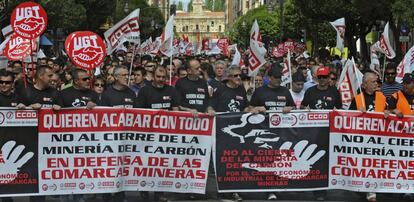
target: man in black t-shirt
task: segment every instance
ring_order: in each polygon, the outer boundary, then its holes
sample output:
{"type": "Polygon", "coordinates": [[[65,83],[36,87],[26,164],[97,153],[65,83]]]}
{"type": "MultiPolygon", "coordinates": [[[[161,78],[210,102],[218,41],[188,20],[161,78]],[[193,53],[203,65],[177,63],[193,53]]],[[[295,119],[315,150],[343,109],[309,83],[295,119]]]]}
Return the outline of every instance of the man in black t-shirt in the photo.
{"type": "MultiPolygon", "coordinates": [[[[0,106],[3,107],[18,107],[18,103],[22,102],[21,101],[17,95],[12,91],[14,82],[14,77],[12,73],[5,70],[6,69],[1,69],[3,70],[0,70],[0,106]]],[[[20,105],[19,109],[25,106],[20,105]]]]}
{"type": "Polygon", "coordinates": [[[180,100],[180,104],[179,109],[183,111],[187,111],[192,113],[196,115],[198,111],[204,113],[207,109],[209,96],[208,91],[207,82],[203,79],[200,78],[200,63],[197,59],[193,59],[188,62],[187,69],[187,73],[188,71],[187,77],[179,79],[176,83],[175,87],[177,91],[180,100]]]}
{"type": "Polygon", "coordinates": [[[91,79],[86,70],[79,69],[74,70],[72,75],[73,79],[73,86],[65,89],[59,92],[58,100],[58,104],[63,107],[85,107],[85,105],[87,109],[92,109],[96,104],[98,100],[98,96],[95,92],[90,89],[90,81],[91,79]]]}
{"type": "Polygon", "coordinates": [[[147,85],[143,87],[140,91],[138,95],[137,102],[137,108],[158,109],[163,109],[177,111],[179,110],[179,98],[175,88],[171,87],[172,86],[164,85],[167,77],[166,69],[161,66],[157,66],[154,71],[154,79],[151,84],[152,85],[147,85]]]}
{"type": "Polygon", "coordinates": [[[115,68],[114,67],[113,75],[115,80],[113,84],[106,89],[102,95],[102,106],[123,107],[127,108],[131,108],[136,107],[136,94],[129,88],[128,83],[128,73],[129,75],[128,69],[124,66],[119,66],[115,68]]]}
{"type": "Polygon", "coordinates": [[[269,81],[268,85],[263,86],[256,89],[252,96],[250,103],[250,109],[254,112],[264,112],[267,110],[281,110],[285,113],[287,113],[291,110],[295,108],[295,104],[291,95],[289,91],[286,87],[280,86],[281,82],[282,73],[281,72],[282,68],[279,64],[275,63],[272,67],[268,74],[269,74],[269,81]]]}
{"type": "Polygon", "coordinates": [[[35,76],[35,84],[32,86],[28,86],[24,91],[24,104],[34,109],[39,109],[44,107],[47,108],[51,108],[54,110],[60,110],[61,106],[58,105],[57,100],[57,94],[58,94],[57,90],[51,87],[51,79],[53,75],[53,69],[47,66],[40,66],[36,71],[35,76]]]}
{"type": "Polygon", "coordinates": [[[334,87],[329,85],[329,73],[330,71],[328,67],[319,67],[316,71],[318,84],[307,89],[305,93],[304,98],[301,104],[303,108],[316,109],[342,109],[342,103],[340,94],[338,90],[334,87]]]}
{"type": "MultiPolygon", "coordinates": [[[[156,109],[162,109],[175,111],[179,111],[179,98],[176,89],[173,87],[165,84],[167,77],[167,72],[164,66],[160,66],[155,67],[154,72],[154,78],[151,84],[144,86],[140,91],[138,95],[137,102],[137,108],[156,109]]],[[[164,202],[168,201],[163,192],[156,192],[154,195],[156,201],[164,202]]],[[[140,196],[146,200],[148,199],[148,192],[142,192],[140,196]]]]}
{"type": "Polygon", "coordinates": [[[214,93],[210,103],[210,106],[215,110],[219,112],[239,112],[248,110],[248,102],[245,88],[242,86],[242,82],[240,77],[241,73],[240,67],[235,65],[231,65],[226,71],[228,78],[227,82],[223,86],[219,87],[215,93],[214,93]]]}
{"type": "MultiPolygon", "coordinates": [[[[342,103],[340,94],[336,87],[329,86],[329,75],[330,71],[328,67],[319,67],[316,72],[317,80],[317,85],[313,86],[306,90],[303,100],[301,104],[302,108],[315,109],[342,109],[342,103]]],[[[326,196],[327,191],[314,191],[313,193],[315,197],[318,201],[324,200],[326,196]]]]}

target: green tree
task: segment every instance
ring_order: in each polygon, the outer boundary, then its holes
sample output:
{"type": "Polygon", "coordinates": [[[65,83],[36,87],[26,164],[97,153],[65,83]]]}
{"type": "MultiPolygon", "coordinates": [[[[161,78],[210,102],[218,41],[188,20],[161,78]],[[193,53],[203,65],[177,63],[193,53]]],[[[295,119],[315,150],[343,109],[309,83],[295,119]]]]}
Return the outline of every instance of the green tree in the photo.
{"type": "Polygon", "coordinates": [[[243,47],[248,48],[250,30],[254,21],[257,20],[259,25],[260,31],[262,38],[266,38],[271,39],[279,37],[279,20],[277,12],[268,13],[266,7],[262,6],[261,7],[253,9],[249,11],[244,15],[237,19],[232,29],[229,34],[231,39],[232,43],[236,43],[243,47]]]}
{"type": "Polygon", "coordinates": [[[86,14],[86,10],[82,5],[75,2],[75,0],[54,0],[47,2],[43,5],[47,13],[48,17],[48,29],[53,31],[55,34],[58,28],[63,28],[69,33],[80,29],[79,25],[85,23],[87,18],[86,14]]]}
{"type": "Polygon", "coordinates": [[[223,4],[225,4],[224,0],[206,0],[205,2],[205,6],[208,10],[216,12],[220,11],[224,11],[225,5],[223,4]]]}
{"type": "Polygon", "coordinates": [[[193,0],[189,0],[191,1],[187,4],[187,12],[192,12],[193,10],[193,5],[192,7],[193,0]]]}
{"type": "Polygon", "coordinates": [[[183,11],[183,4],[180,0],[177,5],[177,10],[179,10],[183,11]]]}

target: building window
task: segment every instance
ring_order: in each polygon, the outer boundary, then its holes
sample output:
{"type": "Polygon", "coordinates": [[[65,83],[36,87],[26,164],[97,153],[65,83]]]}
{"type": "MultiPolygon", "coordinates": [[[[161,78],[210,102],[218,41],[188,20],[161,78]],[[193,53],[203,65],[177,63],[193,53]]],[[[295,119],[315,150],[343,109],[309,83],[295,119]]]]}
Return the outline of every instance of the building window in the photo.
{"type": "Polygon", "coordinates": [[[199,26],[200,25],[196,24],[196,28],[194,29],[199,30],[199,26]]]}
{"type": "Polygon", "coordinates": [[[184,30],[188,32],[188,26],[184,26],[187,28],[184,30]]]}
{"type": "Polygon", "coordinates": [[[182,29],[182,32],[185,32],[185,27],[183,25],[182,29]]]}
{"type": "Polygon", "coordinates": [[[207,32],[210,32],[210,27],[211,26],[207,25],[207,32]]]}
{"type": "Polygon", "coordinates": [[[221,32],[221,25],[219,25],[219,32],[221,32]]]}
{"type": "Polygon", "coordinates": [[[211,27],[214,27],[214,21],[211,21],[211,27]]]}

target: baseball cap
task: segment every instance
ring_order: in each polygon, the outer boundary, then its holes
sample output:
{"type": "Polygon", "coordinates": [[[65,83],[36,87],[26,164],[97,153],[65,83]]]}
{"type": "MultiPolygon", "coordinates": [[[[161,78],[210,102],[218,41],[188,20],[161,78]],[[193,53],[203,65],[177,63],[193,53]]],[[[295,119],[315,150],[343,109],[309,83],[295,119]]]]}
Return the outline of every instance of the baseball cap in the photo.
{"type": "Polygon", "coordinates": [[[328,76],[330,72],[329,67],[321,66],[323,67],[319,67],[317,70],[317,76],[328,76]]]}
{"type": "Polygon", "coordinates": [[[403,79],[403,83],[410,84],[408,83],[414,82],[414,75],[410,73],[406,73],[405,75],[404,73],[403,79]]]}

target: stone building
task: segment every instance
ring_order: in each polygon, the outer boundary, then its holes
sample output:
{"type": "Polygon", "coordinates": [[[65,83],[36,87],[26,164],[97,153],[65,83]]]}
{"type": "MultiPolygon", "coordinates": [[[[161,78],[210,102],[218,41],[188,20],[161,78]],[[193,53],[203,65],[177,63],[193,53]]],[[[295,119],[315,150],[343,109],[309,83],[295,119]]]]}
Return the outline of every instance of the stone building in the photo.
{"type": "Polygon", "coordinates": [[[204,38],[217,39],[221,37],[224,33],[226,31],[225,12],[213,12],[208,10],[202,9],[204,4],[203,0],[193,0],[192,6],[194,11],[190,12],[177,11],[174,24],[175,30],[178,36],[182,37],[182,35],[188,36],[190,41],[196,42],[200,39],[201,40],[204,38]]]}

